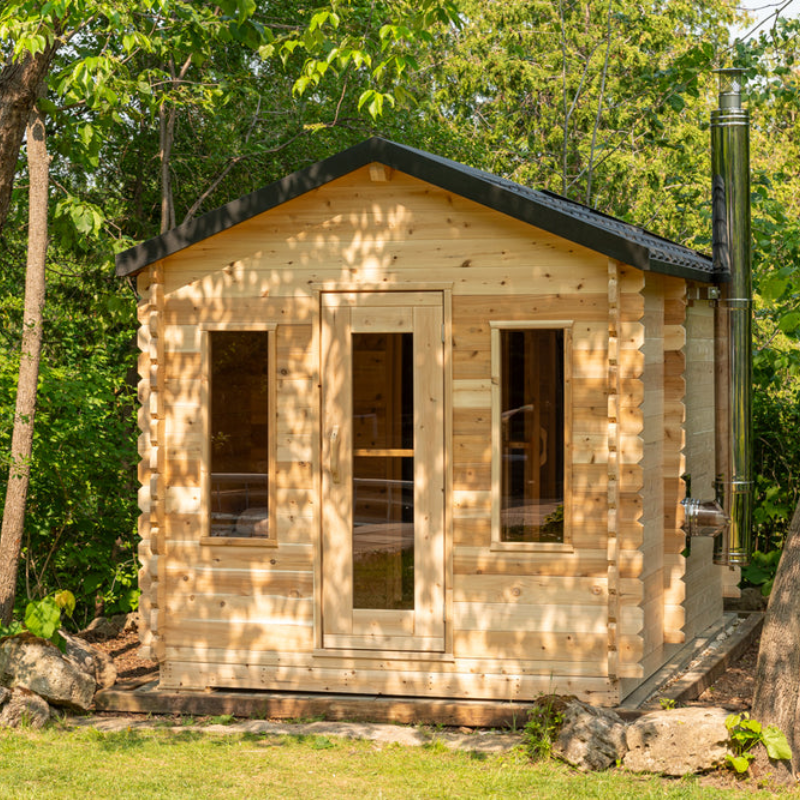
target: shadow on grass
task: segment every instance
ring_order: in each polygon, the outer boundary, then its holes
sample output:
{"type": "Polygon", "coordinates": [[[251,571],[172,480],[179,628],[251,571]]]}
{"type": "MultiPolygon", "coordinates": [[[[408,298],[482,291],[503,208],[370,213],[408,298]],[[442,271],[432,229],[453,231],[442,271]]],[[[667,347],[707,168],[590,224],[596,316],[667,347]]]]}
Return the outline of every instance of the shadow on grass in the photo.
{"type": "Polygon", "coordinates": [[[257,733],[244,732],[227,735],[210,734],[203,732],[195,733],[195,737],[204,738],[210,747],[227,747],[232,743],[238,742],[253,744],[257,746],[270,747],[306,746],[312,749],[328,749],[336,746],[335,741],[327,737],[313,734],[257,733]]]}
{"type": "MultiPolygon", "coordinates": [[[[153,741],[153,736],[151,731],[144,732],[131,728],[120,731],[106,732],[91,728],[86,731],[86,738],[97,744],[100,749],[106,752],[119,752],[141,748],[146,744],[153,741]]],[[[161,743],[167,745],[178,745],[198,741],[205,738],[203,733],[194,731],[162,731],[157,735],[161,743]]]]}

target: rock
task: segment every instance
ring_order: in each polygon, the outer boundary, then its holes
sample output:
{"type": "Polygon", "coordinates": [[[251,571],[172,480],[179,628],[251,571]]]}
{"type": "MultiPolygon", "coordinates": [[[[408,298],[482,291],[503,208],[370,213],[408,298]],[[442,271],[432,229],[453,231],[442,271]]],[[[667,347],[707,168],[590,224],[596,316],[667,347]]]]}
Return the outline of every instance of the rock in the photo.
{"type": "Polygon", "coordinates": [[[603,770],[613,765],[623,758],[627,749],[625,723],[615,712],[591,706],[577,700],[572,700],[563,713],[563,725],[552,750],[552,754],[583,771],[603,770]]]}
{"type": "Polygon", "coordinates": [[[91,632],[95,637],[108,639],[115,638],[125,627],[128,621],[128,614],[118,614],[109,618],[103,617],[97,617],[82,631],[78,635],[91,632]]]}
{"type": "Polygon", "coordinates": [[[37,694],[24,687],[17,687],[12,690],[4,690],[9,695],[0,708],[0,728],[4,727],[13,728],[21,727],[42,728],[50,718],[51,711],[47,702],[37,694]]]}
{"type": "Polygon", "coordinates": [[[96,687],[96,680],[84,672],[74,659],[64,654],[54,645],[48,641],[29,634],[22,634],[4,639],[0,645],[0,683],[8,688],[25,687],[40,695],[51,704],[85,712],[91,707],[96,687]]]}
{"type": "Polygon", "coordinates": [[[624,767],[635,772],[647,772],[672,776],[679,776],[713,769],[724,762],[727,751],[728,731],[724,723],[729,713],[722,709],[697,707],[653,712],[644,715],[630,725],[627,730],[628,753],[624,757],[624,767]]]}
{"type": "Polygon", "coordinates": [[[11,694],[11,690],[6,688],[7,687],[0,686],[0,707],[10,698],[11,694]]]}
{"type": "Polygon", "coordinates": [[[765,610],[768,602],[768,598],[764,596],[759,588],[753,587],[747,587],[741,591],[740,597],[736,598],[726,598],[724,604],[726,611],[761,611],[765,610]]]}
{"type": "Polygon", "coordinates": [[[113,686],[116,681],[117,673],[113,660],[106,653],[77,637],[69,634],[62,629],[60,633],[66,642],[66,654],[74,660],[84,672],[94,678],[98,689],[104,689],[113,686]]]}

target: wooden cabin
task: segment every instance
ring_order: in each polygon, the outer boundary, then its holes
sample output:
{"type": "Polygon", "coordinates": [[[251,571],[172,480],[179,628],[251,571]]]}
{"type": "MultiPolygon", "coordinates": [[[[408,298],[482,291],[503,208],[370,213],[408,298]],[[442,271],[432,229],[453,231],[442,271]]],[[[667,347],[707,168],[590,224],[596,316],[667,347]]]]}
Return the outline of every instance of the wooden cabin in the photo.
{"type": "Polygon", "coordinates": [[[716,274],[710,258],[553,194],[533,190],[424,152],[379,139],[372,139],[119,255],[117,273],[138,278],[140,333],[140,522],[142,653],[159,660],[161,688],[225,688],[458,699],[530,700],[548,691],[574,695],[597,704],[616,705],[681,647],[722,619],[723,595],[736,593],[737,571],[712,564],[712,539],[687,539],[682,529],[686,474],[694,496],[714,496],[715,351],[714,296],[725,276],[716,274]]]}

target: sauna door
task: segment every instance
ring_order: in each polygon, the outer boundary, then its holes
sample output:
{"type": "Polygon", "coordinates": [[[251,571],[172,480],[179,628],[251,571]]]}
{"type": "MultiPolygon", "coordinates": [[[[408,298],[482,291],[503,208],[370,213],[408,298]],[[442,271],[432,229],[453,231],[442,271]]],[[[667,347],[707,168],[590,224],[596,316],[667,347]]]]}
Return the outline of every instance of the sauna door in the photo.
{"type": "Polygon", "coordinates": [[[321,313],[322,379],[322,466],[323,644],[324,648],[435,651],[444,650],[444,394],[442,294],[438,292],[388,292],[380,293],[323,293],[321,313]]]}

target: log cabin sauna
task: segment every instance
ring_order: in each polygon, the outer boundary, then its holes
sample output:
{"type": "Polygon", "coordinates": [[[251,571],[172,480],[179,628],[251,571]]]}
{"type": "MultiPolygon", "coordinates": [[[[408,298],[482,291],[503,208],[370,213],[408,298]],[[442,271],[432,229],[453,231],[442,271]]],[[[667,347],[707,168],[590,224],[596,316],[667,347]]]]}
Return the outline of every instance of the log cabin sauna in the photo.
{"type": "Polygon", "coordinates": [[[718,384],[728,374],[714,309],[729,277],[713,259],[555,195],[533,190],[424,152],[380,139],[372,139],[118,256],[117,273],[137,277],[140,300],[141,651],[160,662],[161,689],[229,688],[399,697],[528,701],[548,692],[575,695],[596,704],[617,705],[683,645],[722,619],[723,597],[737,593],[738,569],[714,564],[712,538],[686,539],[683,502],[690,482],[693,497],[715,496],[715,418],[726,413],[718,384]]]}

